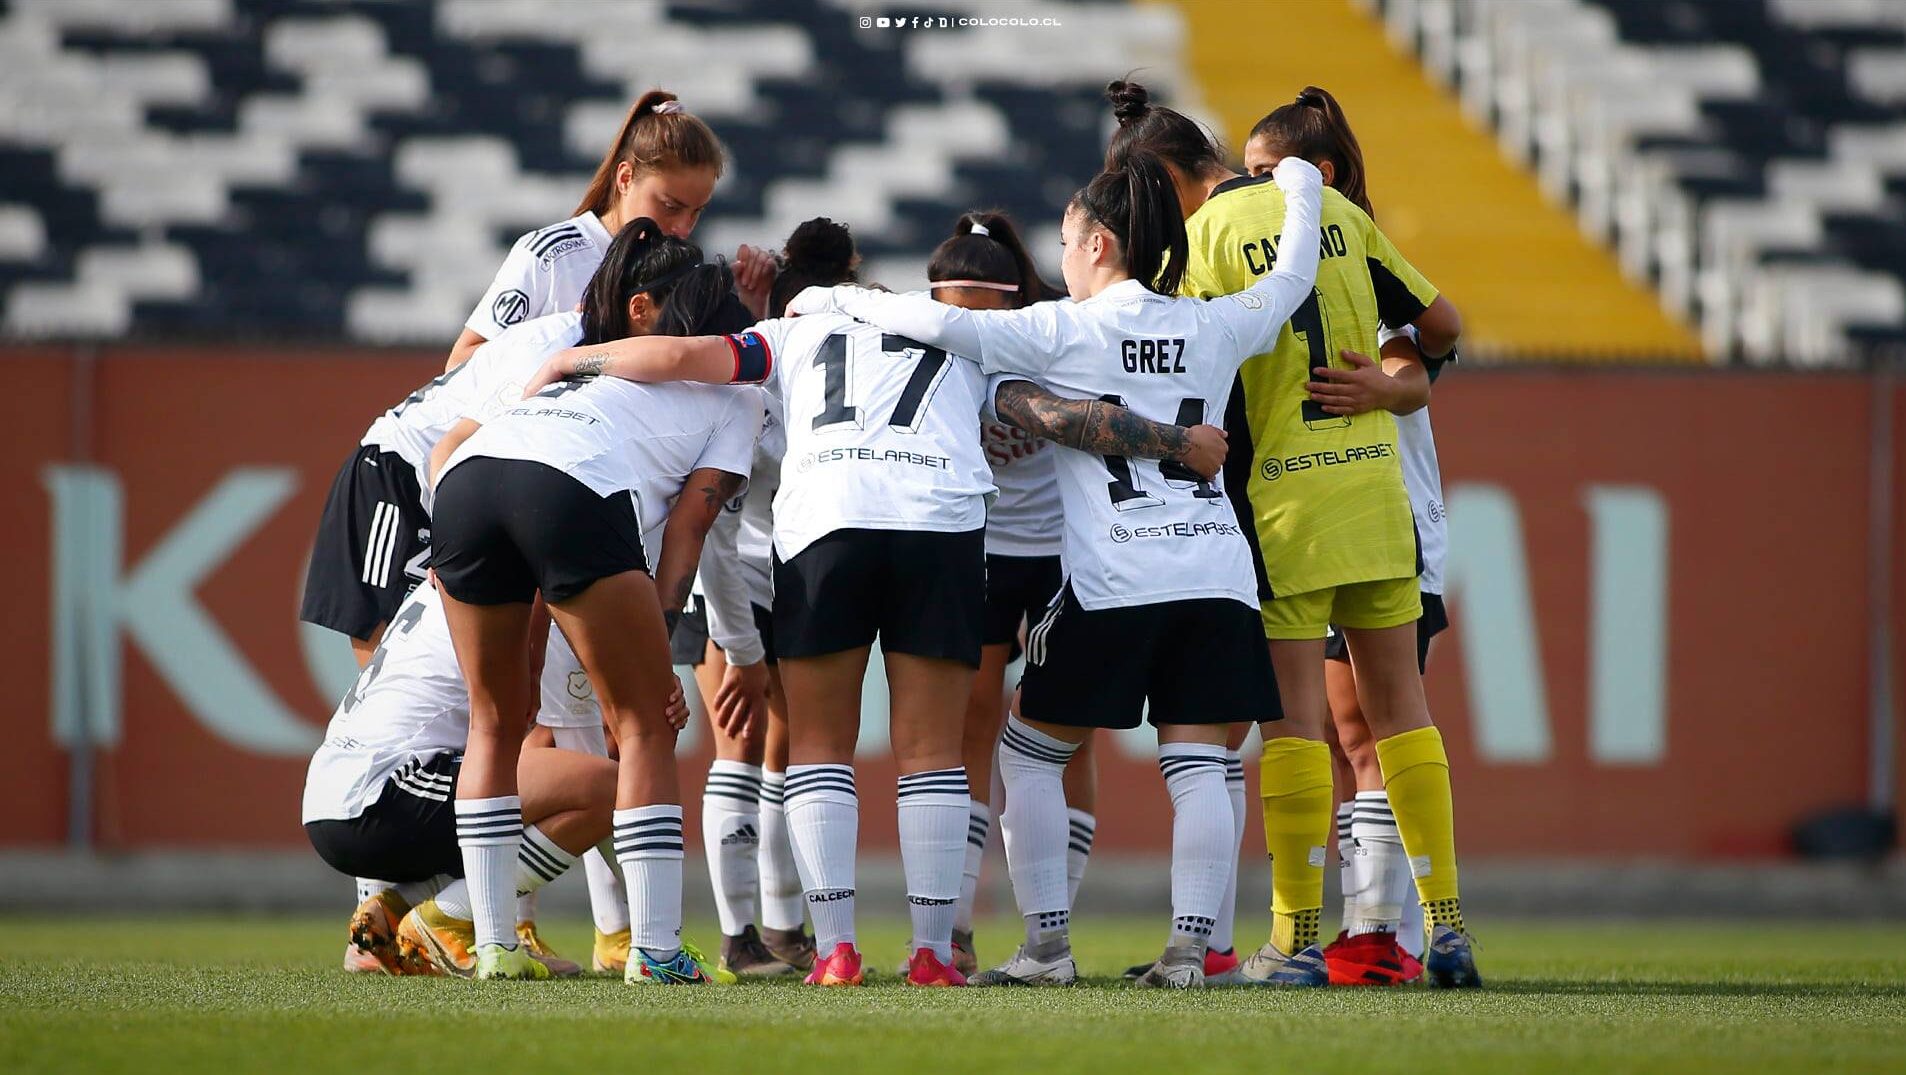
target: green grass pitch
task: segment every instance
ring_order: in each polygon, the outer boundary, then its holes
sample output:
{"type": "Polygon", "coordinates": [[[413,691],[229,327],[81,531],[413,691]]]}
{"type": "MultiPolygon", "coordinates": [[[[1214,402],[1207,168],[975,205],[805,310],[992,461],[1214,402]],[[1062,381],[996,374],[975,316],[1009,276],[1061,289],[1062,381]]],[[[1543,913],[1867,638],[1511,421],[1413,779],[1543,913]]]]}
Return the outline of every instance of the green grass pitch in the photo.
{"type": "MultiPolygon", "coordinates": [[[[1481,965],[1491,985],[1479,994],[1397,990],[1137,992],[1117,984],[1117,969],[1155,950],[1162,940],[1158,920],[1087,918],[1077,926],[1078,957],[1092,984],[1067,991],[909,991],[888,976],[866,990],[810,990],[779,984],[703,989],[636,989],[611,980],[480,985],[454,980],[359,978],[338,971],[343,913],[336,920],[167,918],[104,921],[78,918],[0,918],[0,1072],[191,1072],[197,1074],[340,1072],[981,1071],[1408,1072],[1671,1072],[1906,1071],[1906,926],[1482,923],[1481,965]]],[[[902,925],[886,921],[862,934],[870,963],[889,969],[901,954],[902,925]]],[[[561,951],[587,957],[587,923],[552,922],[544,930],[561,951]]],[[[982,927],[981,956],[1003,956],[1012,921],[982,927]]],[[[713,939],[705,922],[690,933],[713,939]]]]}

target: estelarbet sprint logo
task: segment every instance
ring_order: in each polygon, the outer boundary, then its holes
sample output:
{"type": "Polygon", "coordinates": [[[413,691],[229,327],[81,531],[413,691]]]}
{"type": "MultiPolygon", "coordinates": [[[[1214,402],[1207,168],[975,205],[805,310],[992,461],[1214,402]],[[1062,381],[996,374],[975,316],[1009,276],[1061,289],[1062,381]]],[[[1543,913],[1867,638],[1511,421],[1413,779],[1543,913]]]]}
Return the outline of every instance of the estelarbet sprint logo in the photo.
{"type": "Polygon", "coordinates": [[[1286,474],[1326,467],[1363,462],[1393,457],[1395,453],[1392,444],[1379,443],[1289,456],[1281,458],[1266,458],[1260,466],[1262,477],[1268,481],[1274,481],[1286,474]]]}
{"type": "Polygon", "coordinates": [[[1190,538],[1243,533],[1234,522],[1213,521],[1196,523],[1178,522],[1152,526],[1141,526],[1129,527],[1122,523],[1113,523],[1108,534],[1115,544],[1124,544],[1136,539],[1179,538],[1190,538]]]}

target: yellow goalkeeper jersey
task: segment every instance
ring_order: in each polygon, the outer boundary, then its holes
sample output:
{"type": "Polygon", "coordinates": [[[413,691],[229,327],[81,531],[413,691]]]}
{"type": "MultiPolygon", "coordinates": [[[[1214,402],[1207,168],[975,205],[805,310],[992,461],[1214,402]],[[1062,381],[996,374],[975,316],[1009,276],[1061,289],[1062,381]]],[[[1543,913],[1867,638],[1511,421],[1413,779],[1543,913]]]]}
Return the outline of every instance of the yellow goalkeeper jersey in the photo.
{"type": "MultiPolygon", "coordinates": [[[[1321,256],[1313,297],[1285,325],[1273,350],[1244,362],[1225,421],[1231,437],[1225,484],[1234,498],[1242,488],[1254,520],[1264,575],[1259,581],[1273,597],[1362,582],[1413,576],[1418,573],[1418,552],[1410,504],[1398,457],[1396,425],[1391,414],[1380,410],[1347,418],[1324,413],[1304,389],[1314,366],[1348,367],[1337,355],[1344,348],[1377,357],[1379,322],[1398,327],[1416,320],[1438,294],[1360,209],[1333,189],[1325,188],[1320,233],[1321,256]]],[[[1226,181],[1187,222],[1190,255],[1183,291],[1205,299],[1241,291],[1272,270],[1285,213],[1284,195],[1267,176],[1226,181]]]]}

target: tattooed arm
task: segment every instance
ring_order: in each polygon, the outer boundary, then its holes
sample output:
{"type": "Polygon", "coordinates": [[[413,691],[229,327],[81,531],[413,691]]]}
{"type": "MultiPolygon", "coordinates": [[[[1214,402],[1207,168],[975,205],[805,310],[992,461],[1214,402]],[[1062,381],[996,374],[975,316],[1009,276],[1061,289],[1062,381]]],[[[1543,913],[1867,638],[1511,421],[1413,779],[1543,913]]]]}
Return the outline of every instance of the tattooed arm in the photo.
{"type": "Polygon", "coordinates": [[[739,490],[743,476],[709,468],[701,468],[690,473],[665,523],[662,547],[657,563],[652,566],[657,591],[667,623],[672,629],[689,597],[705,537],[726,501],[739,490]]]}
{"type": "Polygon", "coordinates": [[[1027,380],[1005,380],[996,389],[995,408],[1001,419],[1035,436],[1093,454],[1156,459],[1181,463],[1208,479],[1215,476],[1221,468],[1226,454],[1225,435],[1221,429],[1206,425],[1187,427],[1150,421],[1121,406],[1094,399],[1069,399],[1057,395],[1027,380]]]}

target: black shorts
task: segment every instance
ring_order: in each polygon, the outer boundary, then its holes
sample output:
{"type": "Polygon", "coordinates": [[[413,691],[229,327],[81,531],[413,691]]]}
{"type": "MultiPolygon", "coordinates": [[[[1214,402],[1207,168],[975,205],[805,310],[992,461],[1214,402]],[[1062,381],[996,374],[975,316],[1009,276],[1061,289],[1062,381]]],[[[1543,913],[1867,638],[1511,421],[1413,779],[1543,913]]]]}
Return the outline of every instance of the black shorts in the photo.
{"type": "Polygon", "coordinates": [[[1153,725],[1197,725],[1272,721],[1283,716],[1259,611],[1238,601],[1222,598],[1192,599],[1092,611],[1082,608],[1068,583],[1029,632],[1027,665],[1020,684],[1019,712],[1027,719],[1075,727],[1126,729],[1138,727],[1147,701],[1153,725]]]}
{"type": "Polygon", "coordinates": [[[360,447],[337,472],[321,516],[311,553],[299,619],[366,641],[381,624],[388,623],[411,590],[426,577],[431,537],[431,520],[421,506],[418,478],[412,466],[398,455],[369,445],[360,447]]]}
{"type": "Polygon", "coordinates": [[[540,589],[546,601],[560,602],[580,594],[598,579],[633,570],[650,570],[633,495],[624,491],[601,497],[576,478],[541,463],[476,456],[459,463],[441,478],[435,499],[432,565],[446,592],[460,602],[479,605],[528,603],[540,589]]]}
{"type": "Polygon", "coordinates": [[[457,839],[454,799],[462,755],[445,753],[404,765],[387,780],[378,799],[355,819],[309,821],[304,827],[315,850],[328,865],[344,874],[399,883],[420,881],[442,874],[463,877],[463,862],[457,839]]]}
{"type": "Polygon", "coordinates": [[[709,639],[705,599],[700,595],[693,595],[671,631],[669,640],[671,664],[697,667],[704,663],[706,656],[706,645],[709,639]]]}
{"type": "Polygon", "coordinates": [[[986,589],[985,612],[982,640],[985,645],[1017,644],[1021,622],[1036,623],[1065,581],[1059,556],[1026,557],[988,554],[986,558],[986,589]]]}
{"type": "Polygon", "coordinates": [[[884,652],[956,660],[976,668],[979,664],[985,601],[984,529],[956,533],[863,529],[836,530],[809,545],[789,563],[775,557],[773,627],[776,658],[817,657],[871,644],[877,637],[884,652]]]}
{"type": "MultiPolygon", "coordinates": [[[[1421,596],[1422,612],[1417,622],[1417,648],[1419,660],[1419,673],[1425,671],[1431,640],[1450,625],[1445,605],[1441,595],[1424,592],[1421,596]]],[[[1350,660],[1344,635],[1341,630],[1332,625],[1326,641],[1326,659],[1345,662],[1350,660]]]]}

